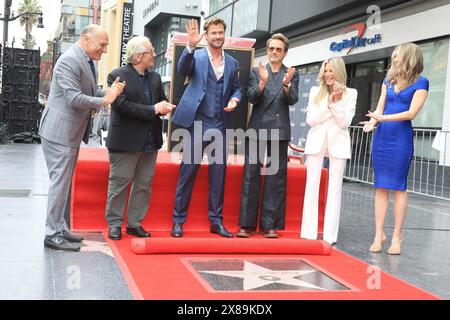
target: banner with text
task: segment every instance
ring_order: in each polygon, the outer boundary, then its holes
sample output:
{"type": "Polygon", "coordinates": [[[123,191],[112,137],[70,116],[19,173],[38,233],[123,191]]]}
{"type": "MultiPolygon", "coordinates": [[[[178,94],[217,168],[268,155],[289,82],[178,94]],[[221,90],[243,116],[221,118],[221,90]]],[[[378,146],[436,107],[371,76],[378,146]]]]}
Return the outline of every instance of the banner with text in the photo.
{"type": "Polygon", "coordinates": [[[121,47],[120,60],[121,66],[125,66],[128,64],[125,60],[126,48],[128,42],[131,38],[133,34],[133,4],[131,3],[124,3],[123,12],[122,28],[121,47]]]}

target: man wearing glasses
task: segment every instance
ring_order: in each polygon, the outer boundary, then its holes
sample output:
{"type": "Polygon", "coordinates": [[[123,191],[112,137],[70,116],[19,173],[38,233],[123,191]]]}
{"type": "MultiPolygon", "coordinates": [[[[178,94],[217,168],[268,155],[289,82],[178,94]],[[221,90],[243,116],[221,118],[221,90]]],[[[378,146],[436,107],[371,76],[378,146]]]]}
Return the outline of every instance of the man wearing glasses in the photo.
{"type": "Polygon", "coordinates": [[[122,236],[121,228],[126,204],[129,184],[131,183],[131,190],[128,202],[126,233],[139,237],[151,237],[150,233],[141,226],[141,222],[145,218],[149,204],[151,193],[151,188],[158,151],[162,145],[162,129],[160,116],[168,113],[175,107],[168,103],[163,88],[160,75],[147,69],[153,67],[155,54],[150,40],[144,36],[139,36],[131,39],[127,45],[126,60],[129,65],[113,70],[108,77],[108,84],[118,76],[128,84],[123,92],[111,106],[111,116],[106,145],[109,151],[110,169],[107,202],[105,217],[109,226],[108,237],[113,240],[120,240],[122,236]]]}
{"type": "Polygon", "coordinates": [[[269,63],[265,66],[260,62],[258,67],[252,69],[248,87],[248,99],[254,106],[248,126],[249,130],[256,130],[257,141],[247,138],[244,172],[242,185],[239,224],[240,228],[237,233],[237,237],[242,237],[246,238],[256,234],[258,215],[258,209],[261,208],[259,227],[261,233],[268,238],[276,238],[280,235],[275,231],[284,229],[285,222],[287,168],[287,154],[288,144],[291,138],[289,112],[289,106],[294,105],[298,100],[298,92],[299,76],[295,69],[287,67],[282,63],[288,52],[289,42],[283,34],[275,34],[267,42],[267,52],[269,63]],[[266,167],[270,158],[270,169],[266,171],[262,201],[260,205],[261,181],[261,173],[264,155],[267,150],[266,167]],[[257,152],[249,152],[250,145],[257,146],[257,152]]]}

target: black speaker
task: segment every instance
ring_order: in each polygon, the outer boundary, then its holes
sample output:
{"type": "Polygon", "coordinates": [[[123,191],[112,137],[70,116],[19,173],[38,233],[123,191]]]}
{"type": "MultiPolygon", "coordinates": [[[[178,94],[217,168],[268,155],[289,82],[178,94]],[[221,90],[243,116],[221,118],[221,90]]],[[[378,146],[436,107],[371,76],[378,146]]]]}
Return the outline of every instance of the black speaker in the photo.
{"type": "Polygon", "coordinates": [[[14,134],[22,132],[30,132],[37,133],[38,128],[39,116],[39,103],[33,103],[14,102],[10,103],[4,103],[2,110],[2,122],[8,125],[8,134],[14,134]]]}
{"type": "Polygon", "coordinates": [[[38,104],[40,64],[40,50],[33,50],[10,48],[4,48],[2,60],[2,98],[1,105],[0,120],[7,125],[9,135],[24,132],[37,133],[39,119],[38,104]]]}
{"type": "Polygon", "coordinates": [[[40,52],[39,50],[35,50],[19,49],[15,48],[14,51],[13,56],[14,56],[13,60],[14,66],[23,68],[28,67],[39,67],[40,63],[40,52]]]}
{"type": "Polygon", "coordinates": [[[38,108],[37,103],[28,103],[18,102],[14,102],[11,104],[10,111],[10,115],[9,113],[10,120],[17,121],[24,120],[29,121],[36,120],[38,108]]]}
{"type": "Polygon", "coordinates": [[[16,85],[33,86],[38,86],[39,84],[39,68],[31,67],[33,68],[27,67],[15,67],[12,71],[12,77],[11,81],[14,86],[16,85]]]}
{"type": "Polygon", "coordinates": [[[17,85],[12,92],[12,102],[21,102],[34,103],[36,102],[36,98],[38,95],[38,87],[34,86],[29,86],[17,85]]]}

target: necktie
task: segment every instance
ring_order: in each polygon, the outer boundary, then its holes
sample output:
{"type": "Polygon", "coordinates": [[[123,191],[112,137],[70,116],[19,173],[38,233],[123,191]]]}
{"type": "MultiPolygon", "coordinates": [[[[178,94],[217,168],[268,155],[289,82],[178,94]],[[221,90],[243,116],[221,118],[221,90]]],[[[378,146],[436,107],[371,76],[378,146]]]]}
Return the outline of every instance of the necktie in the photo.
{"type": "Polygon", "coordinates": [[[97,82],[96,75],[95,67],[93,62],[90,58],[89,61],[90,66],[95,82],[97,82]]]}
{"type": "MultiPolygon", "coordinates": [[[[88,144],[90,135],[92,130],[92,117],[90,117],[89,120],[88,124],[83,137],[82,140],[86,144],[88,144]]],[[[90,58],[89,61],[89,63],[94,79],[96,85],[97,83],[95,68],[93,61],[90,58]]]]}

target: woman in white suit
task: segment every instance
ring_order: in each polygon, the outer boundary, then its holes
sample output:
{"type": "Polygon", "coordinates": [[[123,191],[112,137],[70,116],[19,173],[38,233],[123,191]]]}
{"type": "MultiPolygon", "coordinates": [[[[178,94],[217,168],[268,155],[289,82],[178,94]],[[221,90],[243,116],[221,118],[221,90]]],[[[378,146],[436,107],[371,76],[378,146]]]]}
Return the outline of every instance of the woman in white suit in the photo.
{"type": "Polygon", "coordinates": [[[348,128],[355,113],[357,94],[357,90],[344,87],[347,80],[345,64],[341,57],[334,57],[323,62],[318,77],[320,85],[311,88],[307,112],[307,123],[311,127],[308,134],[305,148],[307,172],[307,180],[304,201],[301,231],[301,237],[308,239],[317,239],[318,227],[318,199],[320,182],[324,156],[328,156],[330,161],[328,192],[325,214],[323,240],[331,244],[336,243],[338,234],[343,176],[347,160],[351,158],[351,146],[348,128]]]}

